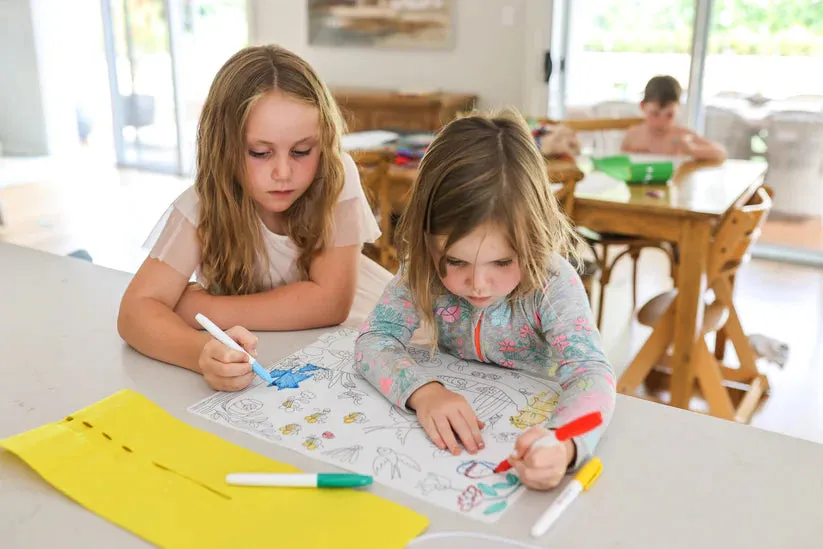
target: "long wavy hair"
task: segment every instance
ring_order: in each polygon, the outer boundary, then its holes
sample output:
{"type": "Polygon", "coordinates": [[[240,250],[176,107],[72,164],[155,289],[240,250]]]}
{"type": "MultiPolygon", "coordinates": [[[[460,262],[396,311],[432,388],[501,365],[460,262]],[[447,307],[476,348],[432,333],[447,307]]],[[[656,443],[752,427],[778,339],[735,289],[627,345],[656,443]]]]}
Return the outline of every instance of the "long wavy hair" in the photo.
{"type": "Polygon", "coordinates": [[[438,275],[445,275],[445,252],[455,243],[483,224],[490,223],[500,227],[507,235],[511,246],[517,255],[522,274],[521,281],[509,297],[510,302],[543,288],[549,277],[550,259],[553,253],[577,258],[579,241],[552,194],[544,160],[524,119],[516,111],[505,110],[491,114],[470,113],[447,124],[434,139],[421,161],[408,204],[397,229],[398,249],[403,275],[422,320],[433,336],[432,349],[437,345],[433,305],[436,298],[447,293],[438,275]],[[444,250],[436,250],[436,236],[446,236],[444,250]],[[436,264],[434,257],[442,257],[436,264]]]}
{"type": "Polygon", "coordinates": [[[285,213],[287,235],[299,249],[298,268],[302,279],[307,279],[312,259],[330,243],[335,206],[344,183],[344,172],[341,155],[340,137],[344,131],[344,123],[337,105],[328,89],[308,63],[288,50],[272,45],[247,47],[236,53],[221,67],[213,81],[200,116],[197,138],[197,167],[194,185],[199,199],[199,221],[197,236],[202,249],[201,268],[209,292],[216,295],[235,295],[255,293],[263,289],[259,274],[268,270],[268,256],[264,245],[260,219],[250,192],[245,160],[247,120],[252,107],[265,94],[277,91],[318,108],[320,125],[320,158],[316,175],[307,190],[285,213]]]}

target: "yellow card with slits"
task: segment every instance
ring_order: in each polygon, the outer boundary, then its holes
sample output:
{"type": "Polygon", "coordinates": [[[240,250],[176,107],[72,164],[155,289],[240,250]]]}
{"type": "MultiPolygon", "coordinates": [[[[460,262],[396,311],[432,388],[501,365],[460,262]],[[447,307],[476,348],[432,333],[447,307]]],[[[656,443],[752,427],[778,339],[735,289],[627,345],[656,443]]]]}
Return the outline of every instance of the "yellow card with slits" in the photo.
{"type": "Polygon", "coordinates": [[[299,472],[291,465],[274,461],[181,422],[138,393],[125,389],[61,420],[0,441],[0,445],[20,457],[54,487],[94,513],[161,547],[220,547],[383,548],[403,547],[428,526],[427,518],[386,499],[355,489],[271,488],[233,486],[225,483],[225,475],[232,472],[299,472]]]}

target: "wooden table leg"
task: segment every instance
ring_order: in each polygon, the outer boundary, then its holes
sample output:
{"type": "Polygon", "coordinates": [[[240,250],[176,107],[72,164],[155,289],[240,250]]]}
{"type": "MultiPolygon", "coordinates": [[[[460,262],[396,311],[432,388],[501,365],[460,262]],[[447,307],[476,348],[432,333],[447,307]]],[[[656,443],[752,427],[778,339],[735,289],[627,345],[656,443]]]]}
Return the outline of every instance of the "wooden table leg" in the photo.
{"type": "Polygon", "coordinates": [[[678,294],[675,305],[674,344],[672,359],[671,404],[681,408],[688,408],[695,380],[695,371],[693,361],[696,357],[695,344],[702,335],[701,330],[704,310],[703,297],[706,287],[706,276],[711,228],[709,222],[698,220],[688,220],[683,225],[679,242],[680,246],[680,259],[677,278],[678,294]]]}

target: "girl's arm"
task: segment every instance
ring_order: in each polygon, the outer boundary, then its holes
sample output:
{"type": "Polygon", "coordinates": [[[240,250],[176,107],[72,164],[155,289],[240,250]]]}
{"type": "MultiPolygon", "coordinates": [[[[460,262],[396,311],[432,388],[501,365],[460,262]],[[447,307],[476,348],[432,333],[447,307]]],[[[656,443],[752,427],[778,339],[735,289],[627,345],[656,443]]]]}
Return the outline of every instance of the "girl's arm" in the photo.
{"type": "Polygon", "coordinates": [[[236,296],[213,296],[202,290],[185,292],[175,310],[190,327],[198,326],[194,318],[197,313],[202,313],[223,329],[240,324],[251,331],[286,331],[312,329],[340,324],[348,317],[355,296],[361,251],[361,244],[339,247],[330,247],[314,259],[310,268],[309,280],[289,284],[261,293],[236,296]]]}
{"type": "Polygon", "coordinates": [[[584,288],[578,274],[565,259],[556,256],[553,265],[554,272],[540,304],[540,320],[544,334],[552,350],[552,362],[549,371],[556,370],[561,386],[561,391],[554,416],[550,419],[548,427],[559,427],[590,412],[601,411],[604,420],[601,426],[587,434],[574,439],[577,453],[574,468],[578,466],[591,456],[612,416],[616,398],[615,374],[605,355],[584,288]]]}
{"type": "Polygon", "coordinates": [[[433,376],[429,375],[419,367],[407,351],[407,346],[420,323],[419,317],[412,302],[407,288],[401,281],[401,275],[399,272],[389,283],[375,308],[361,329],[355,344],[355,369],[393,403],[400,408],[406,409],[407,400],[420,387],[437,379],[433,376]]]}
{"type": "Polygon", "coordinates": [[[131,281],[121,301],[118,319],[118,332],[125,341],[141,353],[161,361],[181,366],[193,371],[200,372],[198,361],[201,351],[210,338],[207,333],[198,331],[188,326],[174,311],[174,307],[188,284],[188,279],[165,262],[149,257],[144,262],[131,281]]]}

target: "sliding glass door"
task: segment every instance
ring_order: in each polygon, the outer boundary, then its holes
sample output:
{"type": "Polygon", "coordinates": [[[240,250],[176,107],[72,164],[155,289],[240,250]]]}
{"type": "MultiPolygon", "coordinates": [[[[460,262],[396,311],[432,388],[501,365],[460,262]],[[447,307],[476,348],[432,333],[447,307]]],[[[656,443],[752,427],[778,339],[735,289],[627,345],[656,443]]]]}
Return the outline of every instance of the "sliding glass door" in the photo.
{"type": "Polygon", "coordinates": [[[749,158],[769,164],[765,183],[773,190],[773,208],[759,240],[758,254],[778,258],[782,257],[815,263],[823,261],[823,79],[819,76],[823,63],[823,4],[806,0],[783,0],[778,7],[769,2],[754,3],[742,0],[715,0],[713,4],[702,88],[705,110],[703,130],[709,138],[722,142],[732,158],[749,158]]]}
{"type": "Polygon", "coordinates": [[[680,81],[685,93],[680,122],[725,145],[730,158],[764,162],[768,165],[766,183],[774,192],[774,207],[754,254],[823,265],[823,78],[818,77],[823,63],[823,3],[798,0],[752,2],[746,0],[553,0],[551,45],[554,71],[549,83],[549,115],[555,118],[636,116],[643,89],[650,76],[669,73],[680,81]]]}
{"type": "Polygon", "coordinates": [[[242,0],[101,0],[109,77],[116,156],[120,166],[183,174],[191,173],[194,166],[194,148],[197,120],[211,81],[218,68],[230,55],[247,44],[246,2],[242,0]]]}
{"type": "Polygon", "coordinates": [[[550,112],[568,117],[588,116],[593,109],[597,115],[625,116],[636,115],[645,84],[651,77],[660,74],[669,74],[678,79],[685,90],[689,87],[696,0],[554,0],[552,46],[558,49],[555,64],[563,74],[556,74],[557,82],[554,88],[550,79],[550,112]]]}

